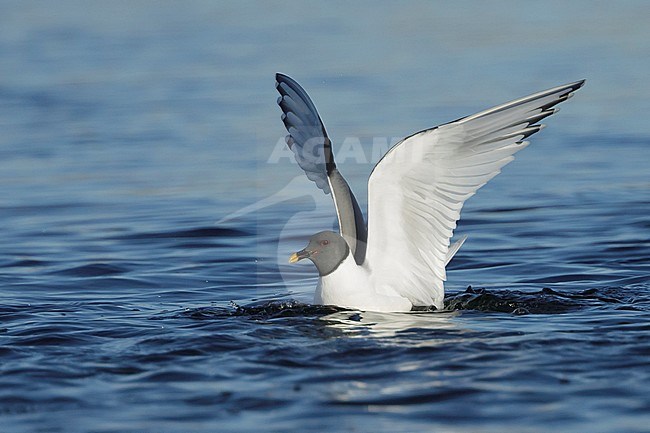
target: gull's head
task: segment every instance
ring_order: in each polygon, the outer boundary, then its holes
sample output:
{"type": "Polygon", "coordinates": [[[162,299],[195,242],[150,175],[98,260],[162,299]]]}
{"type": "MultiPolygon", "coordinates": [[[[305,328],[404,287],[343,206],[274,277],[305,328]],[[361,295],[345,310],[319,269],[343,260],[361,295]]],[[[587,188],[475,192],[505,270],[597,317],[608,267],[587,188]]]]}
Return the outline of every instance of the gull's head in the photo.
{"type": "Polygon", "coordinates": [[[306,258],[310,259],[316,266],[321,276],[327,275],[334,271],[344,260],[350,252],[349,248],[345,240],[337,233],[330,231],[324,231],[313,235],[310,239],[309,244],[303,249],[295,253],[289,258],[289,262],[293,263],[306,258]]]}

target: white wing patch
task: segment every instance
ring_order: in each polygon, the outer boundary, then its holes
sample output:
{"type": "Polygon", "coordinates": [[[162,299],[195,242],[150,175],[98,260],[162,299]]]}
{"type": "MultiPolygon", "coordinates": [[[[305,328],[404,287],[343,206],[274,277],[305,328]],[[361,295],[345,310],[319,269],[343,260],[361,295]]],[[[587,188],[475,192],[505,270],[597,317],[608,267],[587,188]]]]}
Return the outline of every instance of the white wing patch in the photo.
{"type": "Polygon", "coordinates": [[[414,134],[394,146],[377,165],[370,176],[368,188],[368,241],[366,266],[370,267],[373,283],[379,291],[394,292],[409,299],[415,305],[433,305],[442,309],[444,293],[443,283],[446,279],[445,266],[455,251],[449,251],[450,242],[464,202],[498,173],[503,166],[514,159],[514,154],[528,145],[526,138],[542,128],[537,122],[557,111],[553,106],[569,98],[585,81],[579,81],[522,98],[435,128],[414,134]]]}

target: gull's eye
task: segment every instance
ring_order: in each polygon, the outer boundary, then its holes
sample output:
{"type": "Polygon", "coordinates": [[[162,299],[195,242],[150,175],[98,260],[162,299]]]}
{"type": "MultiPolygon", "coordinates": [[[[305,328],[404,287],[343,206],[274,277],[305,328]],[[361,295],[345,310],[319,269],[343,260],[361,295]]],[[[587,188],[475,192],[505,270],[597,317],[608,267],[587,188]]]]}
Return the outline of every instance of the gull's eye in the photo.
{"type": "Polygon", "coordinates": [[[320,244],[324,246],[328,245],[329,243],[329,241],[327,240],[324,240],[320,241],[320,244]]]}

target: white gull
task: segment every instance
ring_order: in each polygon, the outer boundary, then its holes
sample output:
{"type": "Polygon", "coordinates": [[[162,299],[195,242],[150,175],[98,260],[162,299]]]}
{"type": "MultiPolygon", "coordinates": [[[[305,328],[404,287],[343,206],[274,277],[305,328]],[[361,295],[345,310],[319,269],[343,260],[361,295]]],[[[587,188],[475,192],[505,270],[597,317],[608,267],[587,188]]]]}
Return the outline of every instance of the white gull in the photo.
{"type": "Polygon", "coordinates": [[[584,84],[583,80],[542,91],[406,137],[390,149],[376,165],[369,176],[367,226],[359,206],[349,186],[336,167],[329,138],[315,106],[303,88],[294,80],[284,74],[276,74],[276,87],[281,96],[277,101],[283,112],[282,119],[288,132],[287,142],[307,177],[334,200],[340,232],[323,231],[312,236],[307,247],[291,256],[291,263],[308,257],[316,266],[320,275],[315,297],[315,303],[372,311],[387,312],[410,311],[413,306],[432,306],[443,309],[445,270],[446,266],[465,241],[465,236],[452,245],[450,242],[464,202],[498,173],[502,167],[514,159],[514,154],[528,145],[526,138],[542,129],[540,121],[558,111],[554,106],[566,100],[584,84]]]}

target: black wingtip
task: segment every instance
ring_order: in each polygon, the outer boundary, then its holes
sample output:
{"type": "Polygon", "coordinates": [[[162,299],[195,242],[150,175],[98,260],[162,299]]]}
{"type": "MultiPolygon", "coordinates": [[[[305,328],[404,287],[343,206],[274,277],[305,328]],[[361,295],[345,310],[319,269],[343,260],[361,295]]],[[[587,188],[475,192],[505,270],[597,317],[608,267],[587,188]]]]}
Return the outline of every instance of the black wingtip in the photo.
{"type": "Polygon", "coordinates": [[[292,79],[292,78],[285,74],[278,72],[275,75],[276,86],[283,82],[288,82],[290,83],[296,81],[292,79]]]}
{"type": "Polygon", "coordinates": [[[286,82],[288,77],[287,75],[277,72],[275,75],[275,87],[277,90],[282,82],[286,82]]]}
{"type": "Polygon", "coordinates": [[[570,92],[573,92],[579,89],[585,85],[586,79],[582,79],[580,80],[575,82],[567,85],[567,88],[570,89],[570,92]]]}
{"type": "Polygon", "coordinates": [[[520,141],[525,139],[535,133],[539,131],[545,127],[545,125],[541,124],[538,125],[530,126],[522,130],[523,135],[520,141]]]}
{"type": "Polygon", "coordinates": [[[574,92],[579,89],[584,85],[586,81],[585,79],[581,79],[581,80],[573,82],[573,83],[566,84],[565,87],[567,89],[568,93],[573,92],[574,92]]]}

